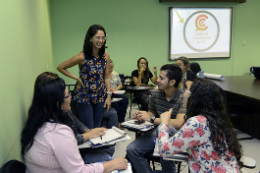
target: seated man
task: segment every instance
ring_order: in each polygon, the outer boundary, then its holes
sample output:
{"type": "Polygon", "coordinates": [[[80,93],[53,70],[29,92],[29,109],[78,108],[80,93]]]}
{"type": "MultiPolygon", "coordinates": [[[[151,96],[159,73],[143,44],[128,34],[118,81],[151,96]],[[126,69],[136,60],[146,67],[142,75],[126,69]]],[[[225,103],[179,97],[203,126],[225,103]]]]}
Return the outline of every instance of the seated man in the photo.
{"type": "MultiPolygon", "coordinates": [[[[158,90],[153,90],[151,97],[149,101],[148,112],[142,111],[138,111],[134,113],[134,118],[140,121],[146,121],[151,122],[157,125],[161,124],[159,116],[163,113],[167,111],[171,108],[173,108],[169,125],[171,126],[170,130],[172,135],[177,132],[178,129],[180,129],[184,122],[184,116],[187,110],[183,106],[183,93],[178,87],[182,77],[182,72],[179,66],[175,64],[168,64],[161,67],[160,72],[159,78],[157,79],[158,85],[158,90]]],[[[138,138],[127,146],[127,156],[137,173],[149,173],[152,171],[150,167],[145,158],[145,154],[153,152],[155,145],[155,140],[158,136],[157,133],[157,129],[154,130],[138,138]]],[[[166,161],[161,158],[161,165],[163,171],[175,172],[175,165],[173,161],[166,161]]]]}

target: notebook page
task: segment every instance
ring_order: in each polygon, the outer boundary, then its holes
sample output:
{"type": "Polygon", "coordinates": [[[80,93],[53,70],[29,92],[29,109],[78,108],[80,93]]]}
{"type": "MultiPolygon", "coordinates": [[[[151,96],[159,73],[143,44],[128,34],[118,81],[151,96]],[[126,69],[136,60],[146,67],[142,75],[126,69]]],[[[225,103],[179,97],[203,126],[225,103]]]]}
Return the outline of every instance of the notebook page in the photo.
{"type": "Polygon", "coordinates": [[[102,139],[99,137],[92,139],[89,140],[95,145],[98,144],[100,144],[112,141],[119,138],[123,137],[126,133],[124,131],[120,131],[122,130],[115,128],[117,127],[112,127],[112,129],[107,130],[105,135],[102,136],[102,139]]]}

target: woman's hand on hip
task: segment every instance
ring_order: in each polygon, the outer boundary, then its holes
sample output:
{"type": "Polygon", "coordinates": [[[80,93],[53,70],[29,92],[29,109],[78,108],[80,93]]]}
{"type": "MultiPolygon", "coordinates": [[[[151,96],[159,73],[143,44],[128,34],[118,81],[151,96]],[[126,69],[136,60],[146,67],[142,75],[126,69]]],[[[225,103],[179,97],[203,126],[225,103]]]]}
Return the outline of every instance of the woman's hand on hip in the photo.
{"type": "Polygon", "coordinates": [[[104,107],[108,108],[107,109],[107,111],[110,109],[111,105],[111,96],[109,95],[107,95],[107,97],[105,101],[104,107]]]}
{"type": "Polygon", "coordinates": [[[81,87],[85,88],[85,87],[81,79],[79,77],[77,80],[77,88],[79,89],[81,87]]]}

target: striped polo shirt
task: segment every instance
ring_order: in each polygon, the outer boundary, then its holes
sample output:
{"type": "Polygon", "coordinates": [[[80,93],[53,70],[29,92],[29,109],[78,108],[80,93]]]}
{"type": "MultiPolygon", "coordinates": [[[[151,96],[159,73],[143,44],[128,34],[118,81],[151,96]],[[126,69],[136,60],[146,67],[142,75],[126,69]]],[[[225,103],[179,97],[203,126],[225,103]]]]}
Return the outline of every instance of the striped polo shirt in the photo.
{"type": "Polygon", "coordinates": [[[179,89],[177,89],[175,93],[171,99],[169,101],[166,99],[164,91],[160,90],[153,90],[151,94],[151,99],[150,97],[149,103],[148,110],[154,114],[157,118],[159,118],[161,114],[167,111],[169,111],[170,108],[174,108],[173,109],[171,116],[171,119],[176,119],[177,114],[186,114],[186,108],[183,107],[183,92],[179,89]]]}

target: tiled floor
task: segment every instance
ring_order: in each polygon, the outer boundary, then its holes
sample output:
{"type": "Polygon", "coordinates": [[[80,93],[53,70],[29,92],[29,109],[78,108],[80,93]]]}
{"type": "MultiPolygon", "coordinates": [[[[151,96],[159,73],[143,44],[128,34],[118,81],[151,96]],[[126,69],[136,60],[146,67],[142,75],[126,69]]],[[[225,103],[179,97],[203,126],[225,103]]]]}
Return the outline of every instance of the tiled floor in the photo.
{"type": "MultiPolygon", "coordinates": [[[[243,151],[243,155],[254,159],[256,162],[256,168],[253,169],[243,168],[240,170],[244,173],[259,173],[260,171],[260,165],[257,164],[260,163],[260,141],[256,139],[251,139],[253,140],[241,140],[240,142],[242,146],[243,151]]],[[[135,136],[134,132],[131,132],[125,129],[125,130],[127,133],[131,138],[130,140],[116,144],[116,150],[114,156],[115,157],[125,157],[126,152],[126,148],[128,144],[132,142],[135,138],[135,136]]],[[[187,163],[183,163],[181,169],[181,173],[188,173],[188,168],[187,163]]],[[[157,164],[155,165],[157,170],[160,170],[161,168],[159,164],[157,164]]],[[[129,115],[127,111],[126,120],[126,122],[129,118],[129,115]]],[[[135,107],[132,111],[132,114],[135,110],[135,107]]]]}

